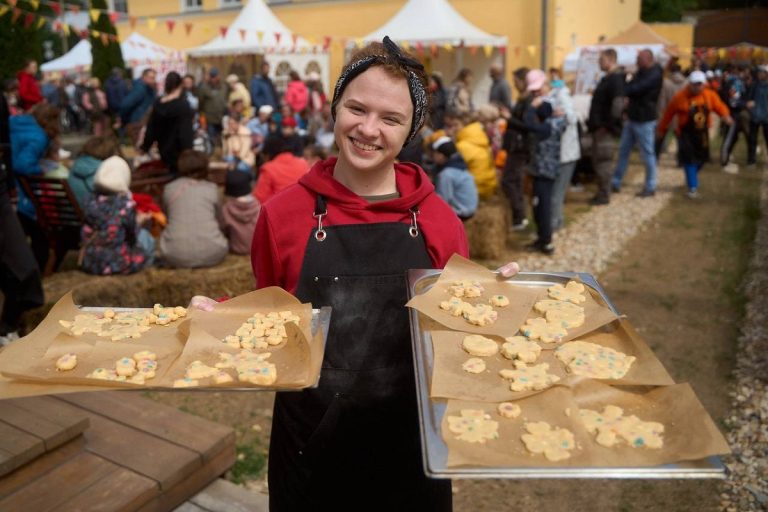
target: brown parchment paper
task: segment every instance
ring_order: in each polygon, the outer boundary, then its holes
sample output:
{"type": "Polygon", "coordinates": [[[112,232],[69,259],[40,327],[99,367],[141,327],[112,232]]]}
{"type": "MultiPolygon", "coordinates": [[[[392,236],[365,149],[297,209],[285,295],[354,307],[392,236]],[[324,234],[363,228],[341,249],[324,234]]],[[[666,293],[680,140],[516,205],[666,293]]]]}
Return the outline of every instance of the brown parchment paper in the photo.
{"type": "MultiPolygon", "coordinates": [[[[33,332],[0,352],[0,372],[7,378],[0,382],[0,397],[20,396],[75,391],[81,386],[83,391],[121,387],[138,387],[132,383],[88,379],[84,376],[97,367],[113,368],[116,360],[142,350],[154,351],[158,357],[158,367],[155,378],[146,381],[145,387],[171,386],[184,360],[181,377],[190,361],[206,357],[216,363],[219,351],[234,351],[221,341],[226,335],[233,334],[247,318],[258,312],[291,310],[300,317],[299,328],[292,324],[285,326],[290,341],[269,350],[274,352],[273,361],[278,361],[278,382],[274,385],[283,388],[299,388],[314,384],[318,378],[323,356],[323,334],[319,328],[316,337],[311,337],[312,305],[301,303],[287,292],[276,286],[248,293],[218,305],[213,312],[191,310],[186,319],[174,322],[167,326],[154,326],[137,339],[114,342],[90,333],[74,337],[59,325],[58,320],[70,320],[83,312],[75,306],[70,293],[62,297],[33,332]],[[78,355],[78,366],[71,371],[59,372],[55,370],[56,359],[69,351],[78,355]]],[[[236,382],[237,387],[256,387],[249,384],[236,382]]]]}
{"type": "Polygon", "coordinates": [[[502,418],[496,411],[496,404],[477,402],[449,401],[442,425],[442,435],[449,449],[447,466],[520,467],[615,467],[649,466],[701,459],[709,456],[730,453],[729,447],[688,384],[659,387],[644,392],[631,392],[595,381],[583,381],[573,388],[553,388],[543,393],[518,401],[522,411],[520,417],[513,419],[502,418]],[[587,433],[578,417],[579,406],[600,411],[608,404],[622,407],[627,415],[634,414],[642,420],[660,422],[665,425],[664,444],[661,449],[633,448],[625,444],[609,448],[598,445],[594,440],[595,435],[587,433]],[[527,421],[547,421],[551,425],[569,429],[574,435],[577,445],[570,459],[552,463],[542,455],[529,454],[521,439],[527,421]],[[485,445],[468,443],[456,440],[455,435],[447,429],[447,415],[459,416],[461,409],[483,409],[499,424],[499,439],[487,441],[485,445]]]}
{"type": "Polygon", "coordinates": [[[454,253],[450,259],[438,280],[426,293],[415,296],[405,305],[417,310],[448,328],[478,334],[485,334],[501,336],[512,336],[525,321],[540,293],[538,289],[526,286],[517,285],[501,279],[493,272],[454,253]],[[478,281],[485,289],[481,298],[461,299],[473,304],[482,303],[488,304],[489,299],[494,295],[504,295],[511,301],[508,306],[501,308],[494,308],[498,313],[498,321],[486,326],[474,326],[461,317],[455,317],[440,308],[440,303],[453,297],[448,290],[453,282],[464,279],[478,281]]]}
{"type": "MultiPolygon", "coordinates": [[[[462,370],[462,363],[472,356],[463,350],[461,342],[468,333],[452,331],[431,331],[431,335],[434,355],[434,364],[432,372],[430,395],[435,398],[447,398],[461,400],[494,402],[518,399],[539,393],[543,391],[514,392],[509,389],[510,382],[499,375],[501,369],[514,369],[514,363],[498,353],[494,356],[482,358],[486,363],[487,370],[480,374],[472,374],[462,370]]],[[[608,326],[608,332],[597,331],[581,337],[581,340],[608,347],[637,358],[623,379],[602,381],[619,385],[672,385],[674,381],[650,349],[634,330],[626,319],[619,319],[608,326]]],[[[554,386],[572,386],[581,381],[590,379],[568,373],[560,360],[555,357],[553,350],[542,350],[541,355],[534,364],[549,363],[548,373],[556,375],[561,378],[554,386]]],[[[490,336],[501,345],[504,338],[490,336]]],[[[539,343],[544,349],[549,344],[539,343]]]]}

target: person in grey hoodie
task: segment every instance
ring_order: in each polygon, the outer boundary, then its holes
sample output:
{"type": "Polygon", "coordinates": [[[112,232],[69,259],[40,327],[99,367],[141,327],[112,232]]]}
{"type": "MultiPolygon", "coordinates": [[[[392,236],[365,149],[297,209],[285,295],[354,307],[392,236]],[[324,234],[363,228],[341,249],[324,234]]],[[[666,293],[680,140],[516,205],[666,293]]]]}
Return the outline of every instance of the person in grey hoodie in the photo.
{"type": "Polygon", "coordinates": [[[467,165],[451,138],[444,136],[437,139],[432,145],[433,159],[436,164],[435,188],[438,195],[445,200],[461,220],[467,220],[473,216],[477,209],[479,198],[477,188],[473,176],[469,173],[467,165]]]}
{"type": "MultiPolygon", "coordinates": [[[[667,67],[668,75],[664,77],[661,91],[657,103],[657,119],[661,119],[668,105],[676,93],[686,85],[686,77],[683,75],[681,66],[676,62],[670,61],[667,67]]],[[[668,131],[662,138],[656,138],[656,143],[655,152],[658,159],[661,152],[665,149],[668,131]]],[[[670,130],[674,133],[676,128],[676,119],[670,126],[670,130]]]]}
{"type": "Polygon", "coordinates": [[[70,169],[68,180],[69,185],[79,205],[83,208],[88,199],[94,194],[94,177],[97,170],[103,161],[112,156],[121,156],[118,140],[111,136],[95,136],[86,141],[70,169]]]}
{"type": "Polygon", "coordinates": [[[225,198],[221,212],[220,225],[222,230],[229,242],[229,252],[233,254],[247,255],[251,254],[251,246],[256,223],[262,206],[252,193],[253,188],[250,174],[237,171],[228,171],[225,181],[225,198]]]}

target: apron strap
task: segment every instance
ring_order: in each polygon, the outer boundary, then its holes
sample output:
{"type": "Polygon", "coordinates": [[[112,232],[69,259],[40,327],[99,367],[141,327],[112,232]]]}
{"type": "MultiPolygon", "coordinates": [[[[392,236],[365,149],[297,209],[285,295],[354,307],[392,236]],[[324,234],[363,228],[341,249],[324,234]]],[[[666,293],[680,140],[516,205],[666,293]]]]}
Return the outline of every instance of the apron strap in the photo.
{"type": "Polygon", "coordinates": [[[323,242],[326,238],[326,232],[323,228],[322,219],[327,213],[327,205],[325,200],[322,195],[318,194],[316,197],[315,206],[313,217],[317,219],[318,223],[318,226],[314,236],[318,242],[323,242]]]}

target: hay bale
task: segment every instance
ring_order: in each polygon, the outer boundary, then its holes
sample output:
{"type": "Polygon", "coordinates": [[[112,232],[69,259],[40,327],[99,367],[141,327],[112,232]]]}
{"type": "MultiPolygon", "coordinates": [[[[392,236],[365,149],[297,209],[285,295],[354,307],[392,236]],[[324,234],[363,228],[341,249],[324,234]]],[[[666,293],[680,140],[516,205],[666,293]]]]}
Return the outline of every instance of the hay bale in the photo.
{"type": "Polygon", "coordinates": [[[483,260],[500,260],[507,251],[506,245],[509,222],[510,210],[506,199],[499,193],[487,200],[481,201],[474,216],[464,224],[467,233],[470,247],[470,254],[472,259],[483,260]]]}
{"type": "Polygon", "coordinates": [[[36,326],[44,317],[53,305],[67,292],[72,291],[75,303],[86,306],[149,307],[156,303],[186,306],[193,295],[204,295],[215,298],[225,296],[233,297],[251,291],[255,288],[249,257],[245,256],[228,255],[223,262],[214,267],[191,269],[151,268],[135,274],[123,276],[94,276],[75,270],[57,273],[44,280],[44,287],[46,303],[43,307],[25,313],[22,319],[22,331],[27,332],[36,326]]]}

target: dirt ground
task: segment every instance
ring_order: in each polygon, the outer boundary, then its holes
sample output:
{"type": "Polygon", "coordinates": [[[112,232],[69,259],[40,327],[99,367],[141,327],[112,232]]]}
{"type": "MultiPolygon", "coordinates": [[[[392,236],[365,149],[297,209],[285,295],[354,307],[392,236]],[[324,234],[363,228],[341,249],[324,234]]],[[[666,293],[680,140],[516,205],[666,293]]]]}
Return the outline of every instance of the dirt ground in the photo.
{"type": "MultiPolygon", "coordinates": [[[[703,197],[695,202],[684,197],[681,189],[647,229],[632,240],[599,279],[620,311],[629,316],[677,382],[690,382],[701,400],[721,428],[725,430],[724,418],[728,413],[730,376],[734,363],[734,351],[743,305],[740,285],[749,257],[758,211],[759,171],[742,171],[738,176],[728,175],[711,165],[703,170],[701,176],[703,197]]],[[[599,480],[475,481],[454,481],[454,510],[475,512],[504,510],[579,511],[609,510],[623,511],[715,511],[719,504],[719,483],[710,481],[599,480]]],[[[241,453],[240,460],[230,478],[239,481],[250,481],[249,487],[263,489],[273,395],[268,393],[193,393],[151,393],[152,398],[235,428],[241,453]]],[[[569,212],[587,212],[588,193],[573,195],[569,212]]],[[[514,259],[520,243],[510,247],[509,259],[514,259]]]]}

